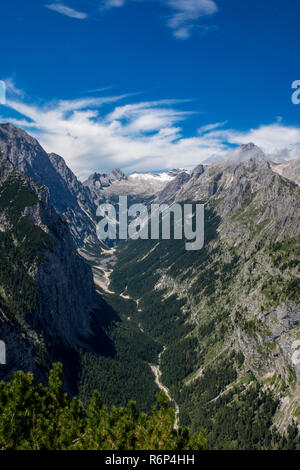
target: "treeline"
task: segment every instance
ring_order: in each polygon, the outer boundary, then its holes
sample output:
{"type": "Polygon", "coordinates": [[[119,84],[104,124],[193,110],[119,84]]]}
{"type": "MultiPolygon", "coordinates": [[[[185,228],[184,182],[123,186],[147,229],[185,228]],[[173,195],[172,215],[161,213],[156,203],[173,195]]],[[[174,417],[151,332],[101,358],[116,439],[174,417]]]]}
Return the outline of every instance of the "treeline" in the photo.
{"type": "Polygon", "coordinates": [[[114,407],[108,408],[102,404],[99,393],[95,392],[86,409],[77,397],[70,399],[62,390],[62,364],[56,363],[50,373],[48,387],[35,383],[32,373],[16,372],[12,380],[6,383],[0,382],[0,450],[7,450],[184,450],[201,450],[206,448],[206,440],[203,432],[191,436],[187,428],[174,429],[175,415],[173,408],[169,408],[166,396],[162,394],[158,396],[158,406],[153,407],[151,415],[139,412],[134,402],[130,402],[126,407],[114,407]]]}

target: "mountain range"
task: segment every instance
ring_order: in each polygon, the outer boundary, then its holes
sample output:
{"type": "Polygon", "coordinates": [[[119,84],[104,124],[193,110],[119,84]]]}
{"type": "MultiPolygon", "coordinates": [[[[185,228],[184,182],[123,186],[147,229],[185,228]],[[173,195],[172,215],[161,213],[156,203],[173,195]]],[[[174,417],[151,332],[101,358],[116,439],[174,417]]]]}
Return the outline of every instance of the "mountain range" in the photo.
{"type": "Polygon", "coordinates": [[[181,169],[125,175],[119,168],[108,174],[95,173],[81,183],[59,155],[46,153],[36,140],[11,124],[1,124],[0,129],[0,229],[1,253],[0,276],[0,338],[7,346],[7,364],[0,367],[0,378],[7,380],[16,369],[31,370],[44,381],[52,361],[59,360],[65,365],[65,386],[69,393],[78,393],[84,403],[97,388],[107,404],[125,405],[129,399],[135,399],[142,410],[150,410],[160,387],[164,388],[175,407],[179,421],[196,432],[205,427],[210,448],[282,448],[287,441],[296,443],[300,417],[300,361],[296,360],[300,337],[300,282],[299,268],[300,246],[300,160],[278,163],[269,161],[261,149],[250,143],[231,151],[225,161],[209,164],[200,164],[191,171],[181,169]],[[205,205],[205,247],[197,252],[187,252],[182,240],[139,240],[105,245],[96,236],[96,206],[103,201],[114,202],[119,195],[127,195],[134,201],[148,203],[201,203],[205,205]]]}

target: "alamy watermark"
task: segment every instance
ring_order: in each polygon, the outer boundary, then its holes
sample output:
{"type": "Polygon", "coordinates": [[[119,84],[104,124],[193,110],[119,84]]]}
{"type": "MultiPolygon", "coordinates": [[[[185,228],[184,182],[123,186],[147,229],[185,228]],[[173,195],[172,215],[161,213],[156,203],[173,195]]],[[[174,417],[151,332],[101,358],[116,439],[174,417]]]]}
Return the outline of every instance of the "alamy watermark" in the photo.
{"type": "Polygon", "coordinates": [[[0,80],[0,105],[5,105],[6,103],[6,85],[4,81],[0,80]]]}
{"type": "Polygon", "coordinates": [[[300,104],[300,80],[294,80],[292,84],[292,89],[295,90],[292,95],[291,98],[293,104],[296,105],[300,104]]]}
{"type": "Polygon", "coordinates": [[[178,240],[186,239],[185,249],[189,251],[202,249],[204,245],[204,204],[181,204],[175,203],[171,205],[161,204],[151,204],[150,209],[144,204],[134,204],[128,207],[128,203],[127,196],[119,196],[119,202],[116,207],[109,203],[101,204],[97,209],[97,216],[103,218],[97,225],[97,235],[100,240],[104,240],[108,239],[113,240],[141,239],[145,240],[149,239],[154,240],[169,240],[171,239],[178,240]]]}
{"type": "Polygon", "coordinates": [[[5,365],[6,363],[6,344],[2,341],[0,339],[0,365],[5,365]]]}

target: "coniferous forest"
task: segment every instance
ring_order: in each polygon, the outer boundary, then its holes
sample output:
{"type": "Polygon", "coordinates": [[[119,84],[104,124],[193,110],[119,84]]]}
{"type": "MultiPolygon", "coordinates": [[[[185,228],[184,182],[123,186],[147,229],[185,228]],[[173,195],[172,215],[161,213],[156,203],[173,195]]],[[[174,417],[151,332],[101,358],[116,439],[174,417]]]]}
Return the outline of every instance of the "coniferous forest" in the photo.
{"type": "Polygon", "coordinates": [[[205,432],[190,435],[188,428],[174,429],[175,415],[173,408],[169,407],[167,398],[161,393],[157,398],[157,405],[153,407],[151,414],[140,413],[134,402],[130,402],[127,407],[112,407],[108,409],[102,402],[99,393],[95,391],[86,409],[76,397],[70,398],[62,391],[62,364],[56,363],[50,372],[49,377],[48,387],[35,383],[32,373],[16,372],[12,380],[6,383],[0,382],[0,450],[148,450],[203,450],[206,446],[205,432]]]}

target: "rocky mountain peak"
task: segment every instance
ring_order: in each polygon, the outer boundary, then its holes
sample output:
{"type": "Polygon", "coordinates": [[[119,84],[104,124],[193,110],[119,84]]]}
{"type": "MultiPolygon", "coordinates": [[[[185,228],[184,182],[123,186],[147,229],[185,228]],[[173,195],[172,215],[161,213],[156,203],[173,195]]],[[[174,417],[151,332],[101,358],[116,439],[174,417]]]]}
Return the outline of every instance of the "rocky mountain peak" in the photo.
{"type": "Polygon", "coordinates": [[[225,161],[225,165],[228,166],[237,165],[241,163],[250,161],[255,162],[267,162],[266,156],[260,147],[256,146],[254,143],[249,143],[247,144],[243,144],[237,148],[230,151],[226,160],[225,161]]]}
{"type": "Polygon", "coordinates": [[[108,175],[112,182],[113,181],[117,181],[126,180],[126,177],[122,170],[120,168],[116,168],[108,175]]]}
{"type": "Polygon", "coordinates": [[[191,175],[193,178],[197,178],[204,173],[205,169],[203,165],[201,164],[197,166],[193,169],[193,170],[191,174],[191,175]]]}
{"type": "Polygon", "coordinates": [[[245,144],[241,144],[240,147],[241,150],[245,152],[247,151],[251,151],[256,148],[259,148],[252,142],[245,144]]]}
{"type": "Polygon", "coordinates": [[[89,177],[83,184],[90,189],[91,193],[95,199],[96,195],[94,192],[110,186],[114,183],[120,181],[127,179],[125,175],[121,169],[117,168],[108,174],[104,173],[99,173],[95,172],[89,176],[89,177]]]}

